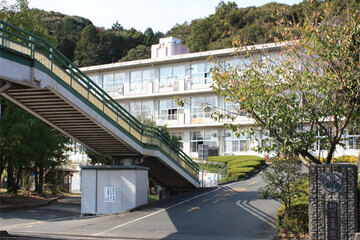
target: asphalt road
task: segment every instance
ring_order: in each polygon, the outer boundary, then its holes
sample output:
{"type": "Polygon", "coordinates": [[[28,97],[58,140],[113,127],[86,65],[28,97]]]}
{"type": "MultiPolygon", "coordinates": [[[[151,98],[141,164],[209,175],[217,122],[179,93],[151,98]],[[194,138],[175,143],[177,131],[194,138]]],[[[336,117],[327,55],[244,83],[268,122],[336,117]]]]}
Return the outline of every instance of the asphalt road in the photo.
{"type": "Polygon", "coordinates": [[[178,198],[158,205],[120,214],[80,218],[80,198],[75,197],[62,199],[49,206],[1,213],[0,222],[0,230],[7,230],[11,235],[39,237],[38,239],[147,239],[188,239],[195,240],[202,239],[206,240],[265,239],[272,239],[275,233],[274,229],[277,209],[280,205],[272,200],[257,199],[257,189],[264,184],[258,175],[250,179],[226,185],[206,191],[202,191],[178,198]]]}

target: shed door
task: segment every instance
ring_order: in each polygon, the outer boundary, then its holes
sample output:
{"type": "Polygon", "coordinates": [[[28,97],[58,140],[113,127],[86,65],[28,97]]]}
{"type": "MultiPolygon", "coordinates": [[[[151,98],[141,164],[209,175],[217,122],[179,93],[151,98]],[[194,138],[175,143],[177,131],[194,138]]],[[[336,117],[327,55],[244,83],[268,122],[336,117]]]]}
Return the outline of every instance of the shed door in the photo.
{"type": "Polygon", "coordinates": [[[96,214],[96,170],[88,170],[84,169],[81,173],[82,174],[81,179],[82,177],[81,183],[82,187],[81,208],[81,213],[86,214],[96,214]]]}

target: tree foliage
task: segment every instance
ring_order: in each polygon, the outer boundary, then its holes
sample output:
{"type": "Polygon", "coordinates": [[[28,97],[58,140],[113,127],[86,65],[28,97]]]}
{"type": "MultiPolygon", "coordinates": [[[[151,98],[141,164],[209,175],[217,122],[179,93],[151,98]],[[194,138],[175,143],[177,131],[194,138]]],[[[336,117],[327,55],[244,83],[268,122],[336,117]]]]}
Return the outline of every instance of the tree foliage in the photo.
{"type": "Polygon", "coordinates": [[[18,27],[26,30],[36,35],[43,37],[53,44],[56,44],[56,39],[49,33],[45,27],[45,25],[42,21],[41,15],[39,10],[35,9],[30,9],[28,5],[28,0],[16,0],[14,4],[9,4],[5,1],[0,1],[0,19],[1,19],[18,27]]]}
{"type": "MultiPolygon", "coordinates": [[[[16,12],[18,16],[10,22],[17,26],[22,27],[40,36],[46,36],[70,61],[76,61],[81,66],[110,63],[119,61],[123,59],[140,59],[145,56],[139,53],[139,46],[143,45],[148,48],[154,44],[158,44],[160,38],[166,36],[161,32],[154,32],[151,28],[147,28],[143,33],[134,29],[125,29],[117,20],[110,29],[106,29],[94,27],[98,34],[98,41],[87,48],[83,46],[84,40],[80,40],[83,29],[92,24],[90,20],[77,16],[70,16],[56,12],[48,12],[36,9],[29,9],[26,0],[17,0],[18,5],[10,5],[3,1],[1,7],[4,11],[0,11],[0,17],[6,21],[16,12]],[[36,26],[40,26],[41,31],[29,28],[26,22],[16,20],[21,18],[39,22],[36,26]],[[27,9],[18,14],[20,9],[27,9]],[[126,57],[129,53],[132,57],[126,57]]],[[[221,1],[215,9],[215,13],[203,18],[176,25],[168,31],[167,35],[182,39],[182,43],[189,48],[191,52],[228,48],[232,47],[232,42],[236,40],[252,44],[272,42],[277,35],[275,31],[276,21],[280,16],[287,20],[292,19],[300,22],[303,18],[301,12],[304,4],[289,6],[284,4],[270,3],[260,7],[238,8],[235,2],[227,2],[221,1]]]]}
{"type": "Polygon", "coordinates": [[[62,165],[66,163],[66,158],[67,144],[70,140],[62,134],[47,125],[7,100],[1,97],[1,133],[0,137],[1,157],[1,173],[6,167],[7,173],[7,184],[8,191],[15,193],[19,189],[22,173],[29,169],[33,169],[36,176],[40,185],[36,185],[38,192],[42,193],[42,183],[44,172],[47,169],[62,165]]]}
{"type": "MultiPolygon", "coordinates": [[[[29,169],[35,173],[37,192],[42,193],[42,182],[46,170],[64,164],[66,160],[65,153],[67,149],[66,145],[69,139],[9,101],[0,97],[1,112],[0,145],[0,175],[6,168],[7,178],[7,190],[16,193],[19,188],[21,181],[27,182],[21,177],[24,175],[28,176],[29,169]]],[[[40,11],[33,9],[29,9],[27,0],[17,0],[15,4],[10,5],[3,1],[0,5],[0,17],[6,21],[11,23],[28,31],[43,37],[53,43],[57,41],[51,36],[50,36],[41,19],[40,11]]]]}
{"type": "Polygon", "coordinates": [[[143,59],[150,58],[151,56],[151,51],[150,47],[148,47],[144,45],[138,45],[137,47],[130,49],[127,55],[120,60],[123,61],[129,61],[143,59]]]}
{"type": "MultiPolygon", "coordinates": [[[[286,154],[297,153],[306,165],[310,161],[316,163],[321,163],[320,156],[314,156],[310,153],[314,145],[318,144],[326,153],[325,163],[330,163],[337,146],[341,143],[343,135],[347,128],[359,129],[360,115],[360,63],[359,59],[360,45],[360,22],[359,7],[354,1],[352,6],[342,9],[346,2],[338,1],[333,1],[322,8],[315,7],[311,13],[305,14],[307,20],[302,24],[298,24],[281,19],[279,23],[279,32],[283,38],[277,40],[278,44],[282,46],[279,54],[275,55],[265,51],[260,54],[253,54],[250,48],[239,46],[238,50],[244,52],[239,57],[242,63],[235,67],[229,66],[225,68],[218,65],[213,70],[213,77],[215,81],[213,87],[217,94],[224,96],[226,100],[235,104],[238,113],[246,112],[260,127],[269,131],[272,142],[271,146],[261,147],[262,151],[276,151],[286,154]],[[243,59],[252,58],[252,63],[247,64],[243,59]]],[[[237,126],[229,125],[233,130],[237,131],[237,126]]],[[[217,114],[217,117],[226,117],[226,115],[217,114]]]]}
{"type": "Polygon", "coordinates": [[[221,1],[216,8],[215,13],[201,19],[195,19],[189,23],[177,24],[168,31],[167,35],[182,39],[183,44],[189,47],[191,52],[228,48],[232,47],[232,42],[237,40],[247,44],[247,45],[274,42],[276,22],[280,15],[286,19],[299,19],[300,11],[297,5],[291,6],[275,3],[270,3],[260,7],[256,7],[238,8],[235,2],[227,2],[221,1]]]}
{"type": "Polygon", "coordinates": [[[281,203],[285,206],[285,211],[287,216],[291,216],[291,209],[294,198],[299,195],[303,193],[300,187],[301,183],[300,181],[306,177],[306,174],[302,173],[301,168],[302,166],[300,161],[293,158],[285,158],[283,159],[278,159],[273,161],[269,168],[264,171],[262,177],[266,185],[258,190],[259,197],[265,199],[270,198],[275,200],[281,203]]]}

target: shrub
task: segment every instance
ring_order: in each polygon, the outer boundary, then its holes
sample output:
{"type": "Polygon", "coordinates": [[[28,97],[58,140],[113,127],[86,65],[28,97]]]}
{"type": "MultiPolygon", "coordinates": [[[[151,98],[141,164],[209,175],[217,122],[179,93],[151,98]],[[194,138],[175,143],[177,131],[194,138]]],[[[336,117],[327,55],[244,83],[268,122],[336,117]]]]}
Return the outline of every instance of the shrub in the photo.
{"type": "Polygon", "coordinates": [[[234,176],[235,180],[246,178],[248,175],[246,173],[240,172],[239,173],[235,173],[234,176]]]}
{"type": "Polygon", "coordinates": [[[291,207],[290,212],[291,210],[291,214],[290,216],[286,216],[285,209],[284,205],[278,209],[277,216],[277,222],[279,229],[283,230],[286,234],[290,233],[297,234],[304,234],[308,232],[308,203],[306,202],[303,202],[299,203],[294,203],[291,207]]]}
{"type": "Polygon", "coordinates": [[[256,169],[262,168],[260,167],[264,165],[263,164],[261,161],[247,161],[243,162],[240,162],[233,164],[227,167],[230,169],[242,167],[254,167],[256,169]]]}
{"type": "MultiPolygon", "coordinates": [[[[251,159],[251,158],[249,159],[235,159],[231,161],[230,160],[227,164],[228,168],[232,168],[234,164],[235,165],[236,165],[240,163],[248,162],[260,162],[262,165],[265,164],[265,159],[261,158],[255,159],[251,159]]],[[[258,163],[256,163],[257,166],[258,163]]]]}
{"type": "Polygon", "coordinates": [[[294,203],[294,199],[298,198],[300,196],[304,193],[304,189],[302,189],[303,183],[301,180],[307,176],[302,171],[301,166],[302,168],[301,162],[297,159],[291,158],[291,156],[285,159],[279,159],[273,162],[263,173],[262,177],[266,185],[258,190],[258,194],[260,198],[271,198],[281,203],[285,206],[286,215],[291,218],[291,207],[294,203]]]}
{"type": "Polygon", "coordinates": [[[333,162],[336,163],[356,163],[357,161],[357,157],[348,155],[344,155],[342,156],[333,158],[333,162]]]}
{"type": "Polygon", "coordinates": [[[221,181],[221,183],[242,179],[250,176],[254,173],[256,169],[258,169],[263,165],[265,165],[265,159],[261,157],[257,156],[245,155],[235,155],[231,156],[221,156],[209,157],[209,161],[226,163],[227,165],[228,171],[227,169],[227,174],[221,181]]]}
{"type": "Polygon", "coordinates": [[[244,167],[240,168],[228,169],[228,175],[231,176],[235,176],[235,174],[239,173],[243,173],[247,175],[248,175],[252,174],[255,170],[255,168],[254,167],[244,167]]]}
{"type": "Polygon", "coordinates": [[[249,155],[234,155],[230,156],[215,156],[209,157],[208,161],[219,162],[228,163],[228,162],[236,160],[238,161],[253,160],[258,160],[263,159],[262,157],[249,155]]]}
{"type": "Polygon", "coordinates": [[[233,160],[238,156],[212,156],[214,157],[209,157],[208,159],[209,161],[218,162],[226,163],[232,160],[233,160]]]}

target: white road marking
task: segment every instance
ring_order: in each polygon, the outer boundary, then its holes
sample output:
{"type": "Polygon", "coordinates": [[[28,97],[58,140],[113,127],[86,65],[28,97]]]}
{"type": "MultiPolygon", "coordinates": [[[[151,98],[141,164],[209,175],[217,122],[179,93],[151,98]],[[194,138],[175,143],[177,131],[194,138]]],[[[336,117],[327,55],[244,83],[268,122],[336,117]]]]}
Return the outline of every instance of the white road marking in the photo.
{"type": "Polygon", "coordinates": [[[178,203],[163,209],[159,210],[155,212],[144,216],[133,220],[119,225],[99,233],[95,234],[94,235],[94,236],[98,236],[103,234],[114,230],[119,228],[147,218],[157,214],[165,211],[172,208],[176,207],[185,203],[193,200],[208,194],[212,193],[221,189],[221,187],[217,187],[219,188],[213,190],[191,198],[178,203]]]}

